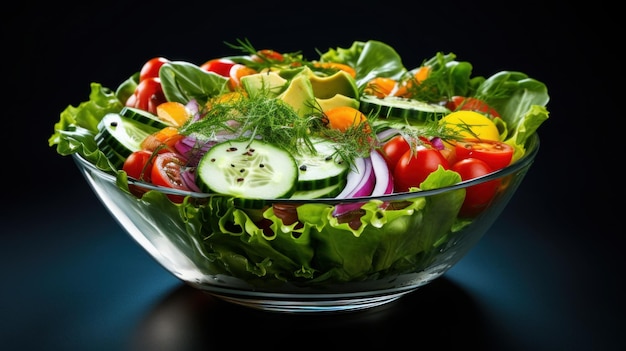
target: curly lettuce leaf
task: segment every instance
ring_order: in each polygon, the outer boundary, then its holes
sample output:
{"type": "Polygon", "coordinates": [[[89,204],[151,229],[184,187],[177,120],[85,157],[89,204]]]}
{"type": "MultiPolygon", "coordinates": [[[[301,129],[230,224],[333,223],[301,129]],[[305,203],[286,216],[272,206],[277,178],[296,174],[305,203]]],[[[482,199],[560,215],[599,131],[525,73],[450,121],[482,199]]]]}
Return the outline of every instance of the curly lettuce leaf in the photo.
{"type": "Polygon", "coordinates": [[[108,170],[112,168],[107,158],[99,151],[95,142],[94,138],[98,131],[98,123],[106,114],[119,112],[124,107],[118,99],[113,91],[97,83],[91,83],[91,92],[89,96],[89,100],[81,103],[77,107],[70,105],[60,114],[60,120],[54,125],[54,132],[48,141],[50,146],[56,145],[56,149],[59,154],[66,156],[74,153],[78,153],[101,169],[108,170]]]}

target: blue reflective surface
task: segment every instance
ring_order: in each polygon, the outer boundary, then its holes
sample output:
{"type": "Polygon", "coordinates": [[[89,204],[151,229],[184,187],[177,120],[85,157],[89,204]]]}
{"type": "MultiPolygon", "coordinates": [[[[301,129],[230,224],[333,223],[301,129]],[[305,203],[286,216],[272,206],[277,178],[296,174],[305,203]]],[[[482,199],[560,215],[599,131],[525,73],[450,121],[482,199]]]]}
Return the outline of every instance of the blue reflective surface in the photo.
{"type": "MultiPolygon", "coordinates": [[[[13,234],[1,247],[0,264],[5,267],[0,335],[8,349],[92,350],[184,350],[209,349],[236,344],[253,346],[269,336],[292,338],[298,335],[333,335],[336,344],[349,346],[404,345],[406,337],[436,339],[441,346],[458,347],[470,346],[492,350],[616,350],[621,342],[619,321],[623,318],[619,282],[612,274],[615,256],[591,255],[601,248],[577,236],[568,236],[556,222],[525,221],[524,196],[513,200],[498,221],[476,247],[455,267],[440,279],[390,305],[363,312],[325,316],[293,316],[255,311],[228,304],[185,286],[157,264],[126,235],[81,183],[75,192],[36,223],[19,216],[5,219],[5,229],[13,234]],[[81,210],[69,215],[73,206],[81,206],[81,210]]],[[[320,346],[327,345],[328,339],[315,337],[309,343],[320,346]]],[[[535,219],[547,219],[538,214],[535,219]]]]}

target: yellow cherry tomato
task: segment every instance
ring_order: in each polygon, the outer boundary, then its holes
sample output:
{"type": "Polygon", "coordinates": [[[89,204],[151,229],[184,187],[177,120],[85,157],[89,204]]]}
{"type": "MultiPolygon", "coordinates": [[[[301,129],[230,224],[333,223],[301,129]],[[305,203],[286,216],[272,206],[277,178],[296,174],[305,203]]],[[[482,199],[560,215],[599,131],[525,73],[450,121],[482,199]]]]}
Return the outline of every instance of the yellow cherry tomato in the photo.
{"type": "Polygon", "coordinates": [[[500,140],[500,133],[495,123],[488,117],[478,112],[466,110],[459,110],[451,113],[443,117],[439,122],[440,124],[444,124],[449,128],[457,131],[462,137],[467,138],[485,140],[500,140]]]}

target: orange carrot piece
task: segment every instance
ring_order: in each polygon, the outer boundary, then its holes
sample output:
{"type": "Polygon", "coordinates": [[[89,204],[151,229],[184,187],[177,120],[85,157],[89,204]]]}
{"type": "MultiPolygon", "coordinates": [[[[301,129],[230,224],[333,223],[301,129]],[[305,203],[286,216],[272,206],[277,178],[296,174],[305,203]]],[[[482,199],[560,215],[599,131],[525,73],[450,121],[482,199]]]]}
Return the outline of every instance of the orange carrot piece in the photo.
{"type": "Polygon", "coordinates": [[[145,150],[154,151],[160,148],[167,148],[172,149],[177,141],[184,137],[179,133],[177,128],[173,127],[166,127],[150,135],[145,139],[141,142],[141,148],[145,150]]]}
{"type": "Polygon", "coordinates": [[[365,94],[373,95],[379,98],[384,98],[382,97],[389,96],[393,92],[397,84],[397,81],[391,78],[380,77],[376,77],[368,82],[364,90],[365,94]]]}
{"type": "Polygon", "coordinates": [[[421,66],[415,71],[413,75],[416,81],[421,83],[422,82],[427,79],[430,73],[431,69],[429,66],[421,66]]]}
{"type": "Polygon", "coordinates": [[[184,104],[178,102],[170,101],[159,104],[156,109],[156,113],[159,118],[164,121],[174,126],[179,127],[183,125],[190,117],[190,113],[184,104]]]}
{"type": "Polygon", "coordinates": [[[367,123],[367,118],[362,112],[355,108],[348,106],[341,106],[332,108],[323,113],[327,119],[329,127],[335,129],[345,132],[350,128],[359,126],[362,123],[367,123]]]}

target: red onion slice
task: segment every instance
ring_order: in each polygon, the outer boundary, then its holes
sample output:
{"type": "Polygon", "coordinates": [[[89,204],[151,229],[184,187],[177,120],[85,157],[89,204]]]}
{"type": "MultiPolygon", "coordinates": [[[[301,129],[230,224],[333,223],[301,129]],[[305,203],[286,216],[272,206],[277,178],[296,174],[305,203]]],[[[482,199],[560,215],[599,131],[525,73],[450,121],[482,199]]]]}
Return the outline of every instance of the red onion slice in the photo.
{"type": "Polygon", "coordinates": [[[389,194],[393,192],[393,180],[392,175],[384,158],[377,150],[372,150],[370,156],[372,164],[373,171],[375,176],[375,185],[371,193],[371,196],[377,196],[389,194]]]}
{"type": "Polygon", "coordinates": [[[336,198],[348,198],[360,196],[367,196],[371,191],[373,184],[371,178],[373,174],[371,160],[368,156],[367,158],[359,158],[355,160],[355,169],[350,171],[347,177],[347,183],[341,193],[336,196],[336,198]],[[370,188],[368,193],[367,189],[368,185],[370,188]]]}
{"type": "MultiPolygon", "coordinates": [[[[362,158],[363,162],[362,168],[357,167],[357,171],[352,171],[349,175],[355,174],[354,176],[357,180],[355,185],[348,188],[347,186],[336,198],[349,198],[366,196],[370,195],[375,184],[375,178],[372,165],[372,161],[370,157],[362,158]]],[[[346,203],[336,205],[333,211],[333,216],[339,216],[348,212],[359,209],[364,203],[346,203]]]]}

